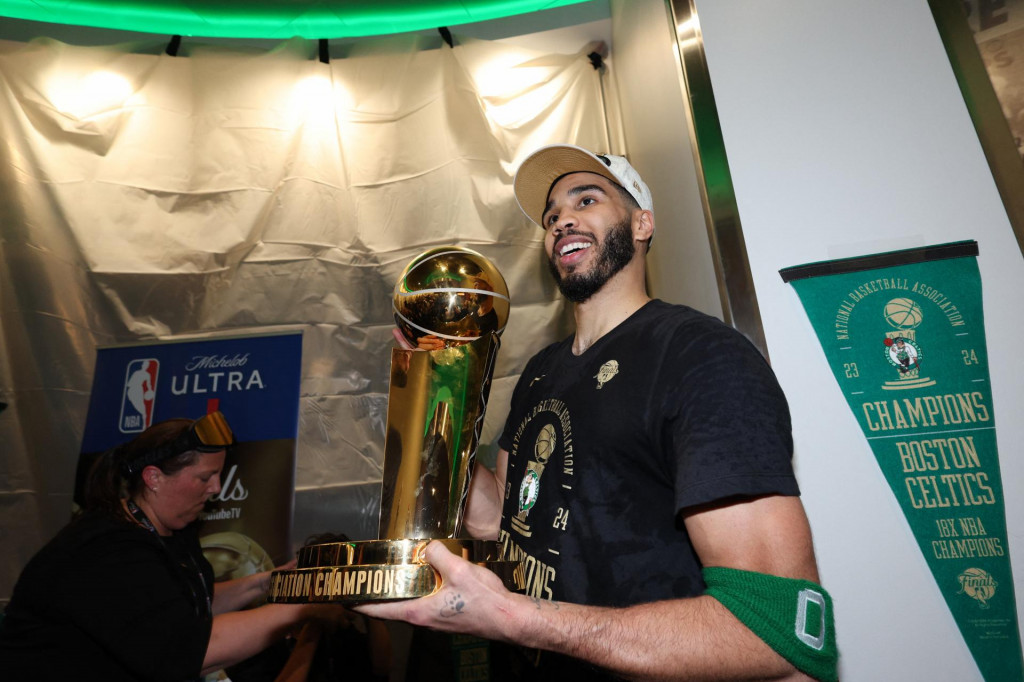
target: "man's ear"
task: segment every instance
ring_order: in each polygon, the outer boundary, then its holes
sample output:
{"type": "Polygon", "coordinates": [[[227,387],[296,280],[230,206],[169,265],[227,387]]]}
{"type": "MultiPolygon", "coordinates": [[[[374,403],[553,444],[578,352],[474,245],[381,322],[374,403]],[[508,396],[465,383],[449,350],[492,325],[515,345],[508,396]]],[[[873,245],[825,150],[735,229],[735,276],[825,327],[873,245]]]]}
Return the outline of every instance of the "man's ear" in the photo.
{"type": "Polygon", "coordinates": [[[649,210],[642,210],[634,214],[632,225],[632,236],[634,241],[641,241],[648,242],[654,233],[654,218],[653,213],[649,210]]]}

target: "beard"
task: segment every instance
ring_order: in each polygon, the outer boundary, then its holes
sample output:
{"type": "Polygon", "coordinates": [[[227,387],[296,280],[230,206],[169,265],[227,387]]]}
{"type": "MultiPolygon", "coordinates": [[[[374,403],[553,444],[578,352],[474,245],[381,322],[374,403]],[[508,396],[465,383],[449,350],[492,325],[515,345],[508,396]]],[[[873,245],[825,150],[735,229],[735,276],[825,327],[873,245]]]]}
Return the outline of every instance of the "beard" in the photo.
{"type": "Polygon", "coordinates": [[[583,273],[568,272],[563,278],[557,267],[554,252],[548,261],[549,269],[561,293],[572,303],[583,303],[600,290],[611,278],[625,267],[632,259],[636,250],[631,231],[631,216],[628,216],[610,229],[603,243],[592,247],[600,249],[597,261],[589,272],[583,273]]]}

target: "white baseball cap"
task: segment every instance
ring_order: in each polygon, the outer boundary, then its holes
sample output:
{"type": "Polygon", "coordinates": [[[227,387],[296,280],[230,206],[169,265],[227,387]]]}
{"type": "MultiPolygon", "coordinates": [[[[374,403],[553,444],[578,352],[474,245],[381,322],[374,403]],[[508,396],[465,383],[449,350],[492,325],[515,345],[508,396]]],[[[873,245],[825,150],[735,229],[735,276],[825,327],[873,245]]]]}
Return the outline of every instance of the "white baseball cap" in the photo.
{"type": "Polygon", "coordinates": [[[539,148],[522,162],[514,179],[514,192],[521,210],[538,225],[543,227],[542,220],[552,185],[564,175],[576,172],[589,172],[601,175],[621,186],[634,198],[641,209],[653,211],[653,199],[648,187],[625,157],[607,154],[595,154],[578,146],[568,145],[552,145],[539,148]]]}

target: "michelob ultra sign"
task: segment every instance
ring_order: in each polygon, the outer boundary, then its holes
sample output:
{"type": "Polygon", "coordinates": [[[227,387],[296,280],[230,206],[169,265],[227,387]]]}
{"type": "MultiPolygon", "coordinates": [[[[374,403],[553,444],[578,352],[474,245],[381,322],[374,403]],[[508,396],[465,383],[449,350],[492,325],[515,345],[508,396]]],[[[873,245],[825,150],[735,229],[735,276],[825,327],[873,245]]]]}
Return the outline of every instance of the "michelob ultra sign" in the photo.
{"type": "Polygon", "coordinates": [[[786,268],[779,274],[796,289],[840,387],[900,505],[933,576],[985,680],[1004,682],[1024,680],[1020,641],[996,439],[995,412],[990,385],[976,241],[968,241],[786,268]]]}
{"type": "Polygon", "coordinates": [[[215,410],[223,412],[234,432],[236,444],[229,450],[221,476],[221,491],[210,499],[201,515],[200,541],[218,579],[236,578],[271,568],[289,559],[301,365],[301,333],[290,333],[147,343],[99,348],[79,465],[74,499],[79,500],[81,484],[96,456],[115,446],[128,441],[156,422],[179,417],[195,419],[215,410]]]}

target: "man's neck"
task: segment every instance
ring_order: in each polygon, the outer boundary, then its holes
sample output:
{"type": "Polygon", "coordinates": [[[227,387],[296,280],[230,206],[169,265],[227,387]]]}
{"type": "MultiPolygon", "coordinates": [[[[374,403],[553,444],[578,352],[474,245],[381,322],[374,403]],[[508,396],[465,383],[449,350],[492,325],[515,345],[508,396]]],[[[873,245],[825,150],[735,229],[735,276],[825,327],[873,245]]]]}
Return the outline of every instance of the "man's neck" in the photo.
{"type": "Polygon", "coordinates": [[[611,280],[588,300],[575,305],[574,312],[576,327],[572,348],[573,355],[581,355],[602,337],[620,324],[651,300],[642,285],[625,278],[618,280],[617,276],[611,280]]]}

